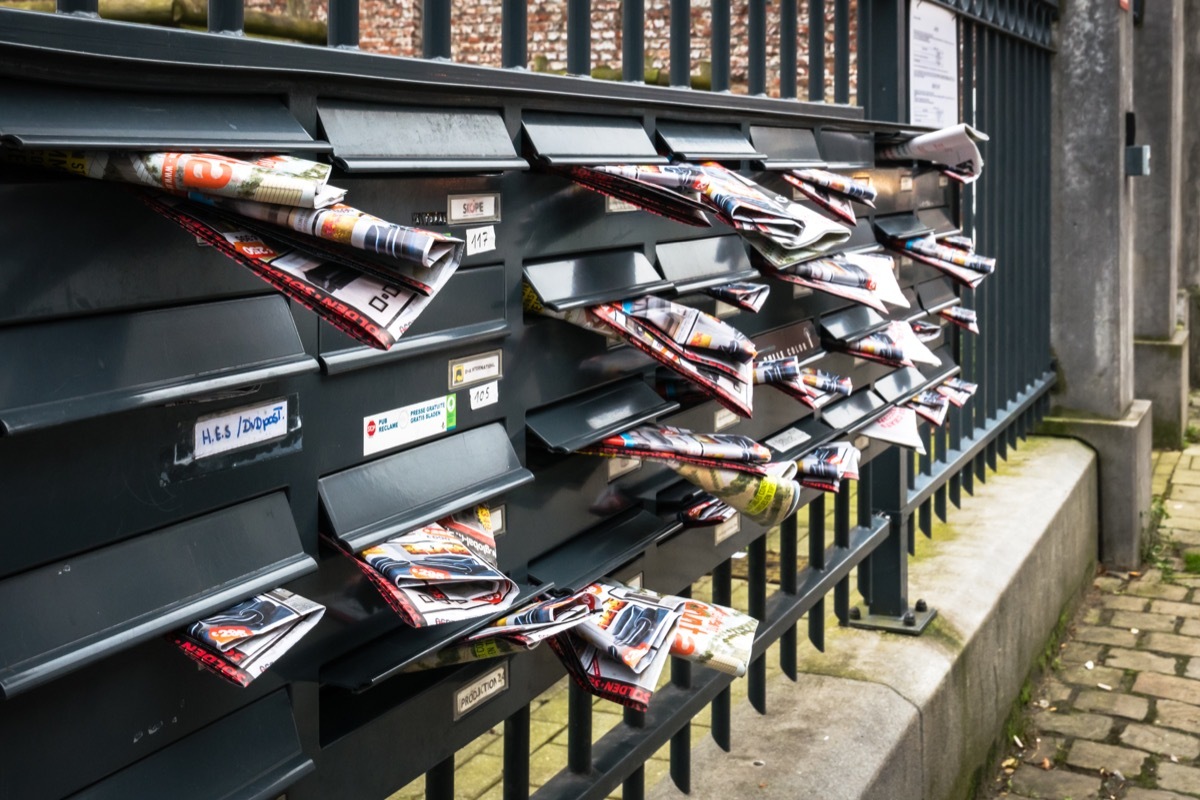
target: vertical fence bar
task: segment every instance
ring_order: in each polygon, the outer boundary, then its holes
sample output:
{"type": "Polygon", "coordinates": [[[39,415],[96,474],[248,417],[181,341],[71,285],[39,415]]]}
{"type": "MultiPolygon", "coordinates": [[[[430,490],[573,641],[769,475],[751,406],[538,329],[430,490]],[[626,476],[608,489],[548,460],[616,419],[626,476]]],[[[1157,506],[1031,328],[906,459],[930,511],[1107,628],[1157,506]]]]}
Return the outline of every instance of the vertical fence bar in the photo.
{"type": "MultiPolygon", "coordinates": [[[[766,534],[753,540],[748,547],[749,598],[748,607],[749,614],[756,619],[764,619],[766,614],[767,575],[766,564],[766,534]]],[[[747,679],[747,688],[748,698],[755,709],[762,714],[766,714],[766,658],[764,653],[749,664],[747,679]]]]}
{"type": "Polygon", "coordinates": [[[812,101],[823,101],[825,96],[825,0],[809,0],[808,17],[809,28],[808,45],[808,98],[812,101]]]}
{"type": "Polygon", "coordinates": [[[714,92],[728,91],[730,87],[730,0],[711,0],[711,87],[714,92]]]}
{"type": "Polygon", "coordinates": [[[503,800],[527,800],[529,793],[530,721],[530,706],[524,705],[504,721],[503,770],[503,800]]]}
{"type": "Polygon", "coordinates": [[[327,46],[341,48],[354,48],[358,46],[360,34],[359,25],[359,11],[358,0],[329,0],[328,11],[327,40],[327,46]]]}
{"type": "Polygon", "coordinates": [[[502,11],[502,66],[506,68],[526,68],[528,63],[527,43],[528,39],[527,22],[527,0],[503,0],[502,11]]]}
{"type": "MultiPolygon", "coordinates": [[[[825,556],[825,508],[824,493],[812,501],[809,505],[808,532],[809,548],[809,569],[823,571],[826,565],[825,556]]],[[[810,641],[818,651],[825,652],[825,603],[823,595],[813,606],[808,614],[808,636],[810,641]]]]}
{"type": "MultiPolygon", "coordinates": [[[[835,504],[834,511],[834,535],[835,545],[840,548],[848,548],[850,540],[849,536],[850,526],[850,481],[842,481],[839,490],[834,497],[835,504]]],[[[849,592],[850,588],[849,579],[846,578],[836,584],[834,590],[834,608],[835,614],[840,624],[845,625],[849,618],[849,592]]]]}
{"type": "Polygon", "coordinates": [[[841,104],[849,103],[849,65],[850,59],[849,0],[834,0],[835,27],[834,62],[834,102],[841,104]]]}
{"type": "Polygon", "coordinates": [[[622,80],[629,82],[644,82],[644,27],[645,21],[644,0],[625,0],[622,4],[622,80]]]}
{"type": "Polygon", "coordinates": [[[450,0],[423,0],[423,57],[428,58],[451,58],[451,5],[450,0]]]}
{"type": "Polygon", "coordinates": [[[670,0],[670,36],[669,53],[670,85],[677,87],[690,87],[691,55],[691,23],[690,0],[670,0]]]}
{"type": "MultiPolygon", "coordinates": [[[[722,750],[729,752],[731,748],[731,691],[727,686],[714,699],[711,705],[711,734],[715,742],[722,750]]],[[[725,560],[715,567],[712,574],[712,599],[714,603],[726,606],[732,606],[732,573],[730,560],[725,560]]]]}
{"type": "Polygon", "coordinates": [[[455,758],[453,754],[436,765],[425,774],[425,800],[454,800],[455,793],[454,789],[455,777],[455,758]]]}
{"type": "Polygon", "coordinates": [[[798,13],[796,0],[780,0],[780,53],[779,57],[780,83],[780,97],[786,99],[795,99],[797,95],[798,70],[797,59],[798,13]]]}
{"type": "Polygon", "coordinates": [[[766,94],[766,0],[748,0],[748,88],[750,95],[766,94]]]}
{"type": "Polygon", "coordinates": [[[568,688],[568,767],[571,772],[578,774],[588,774],[592,767],[592,696],[572,681],[568,688]]]}
{"type": "MultiPolygon", "coordinates": [[[[685,794],[690,793],[691,783],[690,757],[691,749],[691,724],[689,720],[670,738],[669,757],[669,769],[672,780],[678,789],[685,794]]],[[[691,687],[692,683],[691,663],[681,658],[671,658],[671,682],[674,686],[686,689],[691,687]]],[[[691,598],[692,594],[690,585],[678,596],[691,598]]]]}
{"type": "Polygon", "coordinates": [[[907,121],[907,43],[906,28],[907,0],[858,0],[859,9],[858,80],[858,104],[864,106],[867,119],[907,121]]]}
{"type": "Polygon", "coordinates": [[[244,30],[244,11],[243,0],[208,0],[208,13],[207,28],[209,32],[241,34],[244,30]]]}
{"type": "Polygon", "coordinates": [[[890,516],[888,537],[870,556],[871,565],[870,569],[871,587],[869,608],[872,615],[899,618],[907,611],[908,520],[903,514],[906,499],[907,471],[908,461],[906,452],[897,447],[889,447],[872,462],[873,493],[878,507],[890,516]]]}
{"type": "Polygon", "coordinates": [[[591,0],[568,0],[567,33],[567,73],[574,75],[591,75],[591,51],[590,47],[591,31],[591,0]]]}
{"type": "MultiPolygon", "coordinates": [[[[871,461],[861,466],[859,470],[858,493],[858,526],[871,528],[874,524],[873,516],[874,512],[874,481],[871,461]]],[[[859,563],[856,570],[858,590],[866,602],[870,603],[870,558],[859,563]]]]}
{"type": "Polygon", "coordinates": [[[645,768],[642,766],[636,769],[622,784],[622,800],[643,800],[645,796],[645,768]]]}
{"type": "MultiPolygon", "coordinates": [[[[780,590],[786,594],[795,595],[798,588],[798,512],[783,521],[780,526],[780,590]]],[[[797,627],[794,623],[786,629],[780,639],[780,668],[794,682],[797,678],[797,627]]]]}

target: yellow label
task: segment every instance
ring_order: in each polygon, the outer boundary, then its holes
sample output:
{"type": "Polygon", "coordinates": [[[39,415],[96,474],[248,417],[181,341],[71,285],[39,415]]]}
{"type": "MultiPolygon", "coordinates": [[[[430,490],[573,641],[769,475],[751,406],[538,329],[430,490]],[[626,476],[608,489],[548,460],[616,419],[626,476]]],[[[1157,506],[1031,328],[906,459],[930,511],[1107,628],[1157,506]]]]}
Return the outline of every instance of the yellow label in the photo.
{"type": "Polygon", "coordinates": [[[747,513],[753,516],[758,514],[768,509],[776,492],[776,486],[774,481],[768,478],[764,478],[760,483],[758,488],[746,509],[747,513]]]}

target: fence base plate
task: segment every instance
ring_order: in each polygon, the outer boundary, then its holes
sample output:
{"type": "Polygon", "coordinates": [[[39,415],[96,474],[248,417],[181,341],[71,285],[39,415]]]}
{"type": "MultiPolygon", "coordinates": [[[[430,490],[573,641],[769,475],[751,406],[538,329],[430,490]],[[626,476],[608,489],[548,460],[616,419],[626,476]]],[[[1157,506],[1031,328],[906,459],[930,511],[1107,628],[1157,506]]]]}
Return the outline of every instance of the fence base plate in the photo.
{"type": "Polygon", "coordinates": [[[849,627],[868,630],[879,630],[913,636],[919,636],[937,615],[936,609],[930,608],[925,611],[919,612],[911,609],[908,613],[912,615],[912,624],[906,624],[904,618],[908,615],[894,616],[863,613],[859,619],[850,619],[847,623],[849,627]]]}

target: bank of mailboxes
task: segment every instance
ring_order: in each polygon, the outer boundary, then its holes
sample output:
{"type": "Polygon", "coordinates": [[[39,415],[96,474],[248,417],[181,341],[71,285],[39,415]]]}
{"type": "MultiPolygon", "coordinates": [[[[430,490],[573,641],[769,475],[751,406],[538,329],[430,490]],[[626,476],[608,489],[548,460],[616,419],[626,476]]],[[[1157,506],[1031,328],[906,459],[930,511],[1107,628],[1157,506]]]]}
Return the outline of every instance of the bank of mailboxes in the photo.
{"type": "MultiPolygon", "coordinates": [[[[757,276],[737,235],[721,226],[701,231],[619,206],[529,164],[662,163],[667,157],[724,160],[780,193],[791,191],[772,170],[819,163],[869,177],[880,192],[878,212],[860,221],[845,249],[876,249],[876,230],[952,233],[954,192],[934,173],[874,164],[871,134],[855,126],[811,128],[595,115],[391,106],[317,99],[317,130],[306,130],[273,98],[146,96],[16,82],[2,91],[0,136],[17,146],[286,151],[325,154],[359,206],[388,219],[479,237],[455,277],[398,345],[387,353],[366,349],[148,211],[123,187],[5,167],[0,265],[0,487],[5,507],[0,589],[0,797],[341,797],[386,796],[516,710],[562,674],[545,651],[510,660],[507,692],[465,715],[455,715],[451,698],[480,668],[405,674],[404,667],[471,626],[406,629],[333,542],[355,551],[478,502],[495,508],[501,566],[519,583],[523,597],[613,574],[668,592],[680,590],[763,532],[748,520],[720,542],[710,529],[683,529],[674,516],[695,492],[666,468],[572,455],[575,448],[654,419],[703,431],[731,430],[774,442],[783,459],[859,429],[893,403],[955,372],[949,337],[938,341],[943,368],[893,370],[825,349],[887,324],[876,312],[777,282],[759,315],[716,306],[700,289],[757,276]],[[522,281],[558,310],[655,292],[723,315],[766,351],[789,348],[854,381],[854,395],[817,413],[768,386],[756,391],[754,419],[738,420],[712,401],[685,408],[654,393],[652,361],[557,320],[522,315],[522,281]],[[165,633],[258,592],[284,585],[328,607],[319,626],[261,679],[241,690],[200,671],[163,639],[165,633]],[[458,410],[447,430],[370,441],[365,427],[390,411],[452,394],[458,410]],[[258,403],[278,409],[279,436],[227,452],[214,444],[205,423],[258,403]]],[[[895,318],[923,317],[958,301],[957,290],[936,271],[904,261],[899,276],[913,307],[895,318]]]]}

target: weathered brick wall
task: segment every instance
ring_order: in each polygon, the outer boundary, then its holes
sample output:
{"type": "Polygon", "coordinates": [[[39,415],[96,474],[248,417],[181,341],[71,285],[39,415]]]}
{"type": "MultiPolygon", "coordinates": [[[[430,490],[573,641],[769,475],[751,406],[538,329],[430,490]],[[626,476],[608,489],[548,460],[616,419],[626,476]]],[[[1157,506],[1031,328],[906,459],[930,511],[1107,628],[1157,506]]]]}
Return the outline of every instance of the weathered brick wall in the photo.
{"type": "MultiPolygon", "coordinates": [[[[365,51],[411,57],[421,55],[421,0],[360,0],[360,46],[365,51]]],[[[498,67],[501,60],[500,26],[501,10],[500,0],[452,0],[452,61],[498,67]]],[[[566,69],[566,0],[530,0],[528,7],[528,51],[531,69],[542,59],[550,70],[566,69]]],[[[621,0],[592,0],[592,66],[621,67],[621,0]]],[[[669,0],[646,0],[645,51],[647,67],[669,69],[669,0]]],[[[731,7],[731,79],[734,91],[746,91],[748,52],[748,0],[733,0],[731,7]]],[[[698,63],[710,59],[711,9],[709,0],[691,0],[691,48],[692,72],[698,72],[698,63]]],[[[767,16],[768,94],[778,96],[779,4],[769,3],[767,16]]],[[[246,0],[249,7],[324,19],[325,3],[318,0],[246,0]]],[[[799,93],[806,97],[808,68],[807,47],[807,2],[800,0],[798,44],[799,93]]],[[[826,3],[826,100],[833,99],[833,3],[826,3]]],[[[856,3],[852,0],[850,17],[851,65],[851,89],[855,72],[856,3]]]]}

